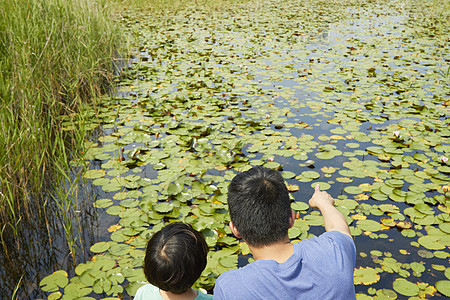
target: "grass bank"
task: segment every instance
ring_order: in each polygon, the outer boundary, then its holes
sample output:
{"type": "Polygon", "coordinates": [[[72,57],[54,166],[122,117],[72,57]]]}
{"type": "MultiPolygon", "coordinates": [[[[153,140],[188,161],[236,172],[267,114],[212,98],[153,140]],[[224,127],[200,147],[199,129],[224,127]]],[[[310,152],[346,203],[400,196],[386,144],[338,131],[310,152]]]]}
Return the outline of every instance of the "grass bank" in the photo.
{"type": "Polygon", "coordinates": [[[0,180],[0,227],[2,240],[6,232],[17,231],[21,223],[36,217],[44,219],[46,206],[50,198],[44,195],[48,187],[58,188],[58,182],[67,175],[69,158],[80,153],[84,148],[85,129],[82,122],[71,119],[72,115],[80,110],[80,104],[87,103],[95,104],[94,98],[103,92],[107,87],[114,68],[113,64],[119,33],[110,16],[106,1],[72,0],[1,0],[0,5],[0,66],[2,70],[0,80],[0,180]],[[62,130],[63,122],[73,122],[72,130],[62,130]]]}

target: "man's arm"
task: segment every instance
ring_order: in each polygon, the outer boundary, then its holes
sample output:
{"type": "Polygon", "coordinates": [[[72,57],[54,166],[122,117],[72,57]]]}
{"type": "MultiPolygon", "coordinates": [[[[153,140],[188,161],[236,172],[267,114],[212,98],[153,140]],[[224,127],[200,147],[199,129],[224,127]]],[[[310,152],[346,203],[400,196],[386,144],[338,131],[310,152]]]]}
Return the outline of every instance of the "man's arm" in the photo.
{"type": "Polygon", "coordinates": [[[326,231],[338,231],[351,237],[351,234],[345,218],[334,206],[334,199],[328,193],[324,191],[320,191],[320,187],[318,183],[315,188],[315,192],[309,201],[309,205],[313,208],[319,209],[322,214],[324,221],[326,231]]]}

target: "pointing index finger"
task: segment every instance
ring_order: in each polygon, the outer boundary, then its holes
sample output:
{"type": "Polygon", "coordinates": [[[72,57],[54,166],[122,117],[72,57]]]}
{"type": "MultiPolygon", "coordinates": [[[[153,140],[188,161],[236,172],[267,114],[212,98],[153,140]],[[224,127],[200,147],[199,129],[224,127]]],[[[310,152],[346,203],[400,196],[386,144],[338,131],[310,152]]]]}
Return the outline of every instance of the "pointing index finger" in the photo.
{"type": "Polygon", "coordinates": [[[318,184],[316,184],[315,188],[315,192],[320,192],[320,185],[318,184]]]}

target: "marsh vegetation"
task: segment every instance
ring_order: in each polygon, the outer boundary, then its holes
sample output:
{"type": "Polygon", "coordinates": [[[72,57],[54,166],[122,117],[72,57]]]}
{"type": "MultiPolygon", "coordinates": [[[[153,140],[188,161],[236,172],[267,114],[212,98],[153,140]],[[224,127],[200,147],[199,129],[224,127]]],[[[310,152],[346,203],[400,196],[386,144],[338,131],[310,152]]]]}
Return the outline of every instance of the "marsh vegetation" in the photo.
{"type": "MultiPolygon", "coordinates": [[[[77,172],[68,165],[71,159],[82,155],[95,115],[85,119],[82,107],[87,106],[95,110],[96,98],[107,89],[113,75],[119,33],[110,18],[105,0],[101,3],[83,0],[51,0],[47,1],[27,0],[5,0],[0,2],[0,65],[2,72],[0,83],[0,236],[2,251],[2,295],[9,295],[16,287],[21,290],[25,282],[30,282],[30,276],[36,276],[36,269],[52,266],[53,247],[75,253],[76,218],[78,185],[77,172]],[[46,261],[43,265],[32,260],[23,259],[32,255],[46,261]]],[[[36,285],[26,283],[25,289],[35,290],[36,285]]]]}

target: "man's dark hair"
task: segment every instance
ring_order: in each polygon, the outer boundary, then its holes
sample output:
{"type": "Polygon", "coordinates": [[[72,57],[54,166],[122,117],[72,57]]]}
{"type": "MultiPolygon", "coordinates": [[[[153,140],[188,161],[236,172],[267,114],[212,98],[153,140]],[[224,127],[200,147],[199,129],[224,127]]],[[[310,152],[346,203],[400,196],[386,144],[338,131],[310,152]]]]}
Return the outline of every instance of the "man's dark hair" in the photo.
{"type": "Polygon", "coordinates": [[[183,223],[171,223],[163,228],[152,236],[147,245],[144,263],[144,273],[149,283],[150,283],[162,290],[180,294],[188,290],[200,276],[207,263],[207,259],[208,247],[202,234],[193,229],[191,225],[183,223]]]}
{"type": "Polygon", "coordinates": [[[246,242],[250,245],[258,247],[272,244],[277,242],[286,237],[288,233],[291,212],[289,194],[281,174],[277,171],[263,167],[256,167],[235,176],[228,187],[228,202],[230,217],[235,226],[246,242]]]}

